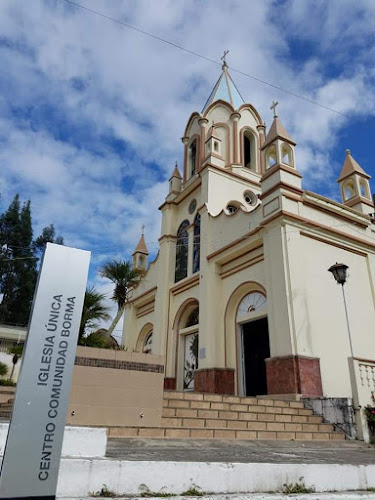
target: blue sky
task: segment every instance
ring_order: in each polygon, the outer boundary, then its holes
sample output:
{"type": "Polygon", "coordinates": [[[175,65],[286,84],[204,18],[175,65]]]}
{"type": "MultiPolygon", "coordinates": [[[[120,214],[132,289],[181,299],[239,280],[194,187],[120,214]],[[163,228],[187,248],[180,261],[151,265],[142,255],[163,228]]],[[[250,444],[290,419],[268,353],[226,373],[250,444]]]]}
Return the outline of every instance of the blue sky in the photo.
{"type": "MultiPolygon", "coordinates": [[[[160,227],[160,216],[157,209],[167,194],[167,182],[175,161],[182,163],[183,149],[180,139],[190,113],[201,110],[220,73],[220,66],[181,51],[59,0],[1,0],[0,5],[1,36],[0,41],[0,174],[1,210],[5,209],[17,192],[23,200],[31,199],[36,234],[43,226],[53,223],[67,245],[92,250],[90,282],[109,292],[109,285],[97,277],[96,268],[111,257],[130,257],[140,235],[142,223],[146,223],[146,241],[152,254],[156,254],[160,227]]],[[[218,61],[224,50],[229,49],[228,61],[232,77],[245,100],[255,106],[269,126],[272,120],[271,104],[274,99],[279,101],[279,117],[297,143],[296,158],[305,188],[338,199],[339,193],[336,181],[348,147],[365,171],[375,176],[373,147],[375,127],[375,0],[319,0],[312,2],[297,0],[224,0],[219,4],[215,0],[178,2],[171,0],[80,0],[81,4],[160,36],[218,61]],[[328,111],[236,73],[235,68],[335,109],[346,116],[328,111]]]]}

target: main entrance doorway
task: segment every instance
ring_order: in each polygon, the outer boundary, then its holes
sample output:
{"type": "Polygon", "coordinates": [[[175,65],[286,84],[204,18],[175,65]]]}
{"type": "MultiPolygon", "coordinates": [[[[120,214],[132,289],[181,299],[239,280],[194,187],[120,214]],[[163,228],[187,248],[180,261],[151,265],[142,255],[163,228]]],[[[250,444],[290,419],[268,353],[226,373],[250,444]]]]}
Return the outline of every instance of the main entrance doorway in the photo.
{"type": "Polygon", "coordinates": [[[249,396],[263,395],[267,394],[266,371],[266,366],[265,359],[270,357],[270,352],[267,317],[265,317],[248,323],[242,324],[241,328],[242,344],[242,354],[243,364],[242,368],[243,374],[243,389],[244,395],[249,396]]]}

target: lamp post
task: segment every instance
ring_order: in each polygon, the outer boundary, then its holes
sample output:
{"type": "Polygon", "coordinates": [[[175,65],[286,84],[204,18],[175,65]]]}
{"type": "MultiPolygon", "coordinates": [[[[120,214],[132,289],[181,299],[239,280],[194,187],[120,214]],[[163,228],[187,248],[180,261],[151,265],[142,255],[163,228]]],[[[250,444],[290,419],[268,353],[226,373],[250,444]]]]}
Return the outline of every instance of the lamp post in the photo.
{"type": "Polygon", "coordinates": [[[351,354],[352,359],[353,357],[353,351],[351,335],[350,327],[347,308],[346,299],[344,289],[344,284],[346,283],[347,273],[348,266],[344,264],[340,263],[336,263],[327,270],[332,273],[337,283],[342,286],[342,289],[344,304],[346,318],[348,334],[351,354]]]}

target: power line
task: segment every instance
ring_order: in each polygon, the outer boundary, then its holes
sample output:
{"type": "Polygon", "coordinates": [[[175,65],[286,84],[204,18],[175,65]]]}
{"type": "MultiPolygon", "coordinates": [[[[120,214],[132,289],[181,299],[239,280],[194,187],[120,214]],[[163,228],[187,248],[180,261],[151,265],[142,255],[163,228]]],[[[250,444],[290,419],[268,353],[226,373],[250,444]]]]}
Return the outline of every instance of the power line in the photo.
{"type": "MultiPolygon", "coordinates": [[[[106,19],[144,35],[159,41],[180,50],[217,65],[221,66],[221,62],[194,51],[144,30],[125,22],[80,4],[72,0],[64,0],[64,1],[81,9],[106,19]]],[[[230,67],[231,71],[235,72],[277,90],[320,107],[329,111],[333,112],[342,116],[347,117],[347,115],[335,109],[310,99],[266,81],[255,76],[237,69],[230,67]]]]}

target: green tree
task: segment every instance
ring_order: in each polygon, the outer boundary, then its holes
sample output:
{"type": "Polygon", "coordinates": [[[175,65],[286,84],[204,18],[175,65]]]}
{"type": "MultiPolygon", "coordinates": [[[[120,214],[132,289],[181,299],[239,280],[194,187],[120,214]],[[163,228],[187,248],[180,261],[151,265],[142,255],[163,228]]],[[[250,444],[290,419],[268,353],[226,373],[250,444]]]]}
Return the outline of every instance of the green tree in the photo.
{"type": "Polygon", "coordinates": [[[78,340],[79,344],[85,336],[87,330],[96,328],[101,320],[105,321],[110,320],[109,309],[104,303],[105,295],[99,292],[92,286],[86,289],[81,320],[78,340]]]}
{"type": "Polygon", "coordinates": [[[126,261],[113,259],[111,261],[105,264],[100,268],[99,272],[101,276],[110,280],[115,285],[112,297],[112,300],[116,302],[118,310],[116,315],[107,331],[108,335],[112,335],[112,333],[119,320],[124,312],[125,307],[128,296],[129,290],[136,287],[139,283],[145,271],[138,269],[133,269],[130,261],[126,261]]]}
{"type": "Polygon", "coordinates": [[[25,202],[21,207],[18,193],[5,212],[0,215],[0,294],[2,295],[0,305],[0,323],[27,326],[37,278],[37,263],[47,241],[63,244],[63,239],[55,236],[55,231],[53,225],[44,228],[41,235],[33,242],[33,233],[30,201],[25,202]]]}
{"type": "Polygon", "coordinates": [[[64,239],[60,236],[56,236],[54,225],[50,223],[50,225],[43,228],[42,233],[33,241],[33,245],[34,253],[40,258],[41,254],[42,255],[46,245],[48,242],[57,244],[64,245],[64,239]]]}
{"type": "Polygon", "coordinates": [[[11,381],[14,373],[15,367],[19,360],[22,356],[23,352],[23,345],[19,344],[13,346],[8,350],[9,354],[13,354],[12,363],[13,363],[12,370],[9,379],[11,381]]]}
{"type": "Polygon", "coordinates": [[[1,249],[0,260],[0,292],[2,296],[0,307],[0,322],[27,326],[37,276],[36,265],[37,260],[32,250],[32,229],[30,201],[26,201],[21,208],[18,194],[16,195],[6,212],[0,216],[0,245],[1,249]]]}
{"type": "Polygon", "coordinates": [[[119,345],[115,338],[107,332],[107,330],[102,328],[90,333],[88,336],[82,338],[80,345],[83,345],[89,347],[103,348],[110,349],[119,349],[119,345]]]}

